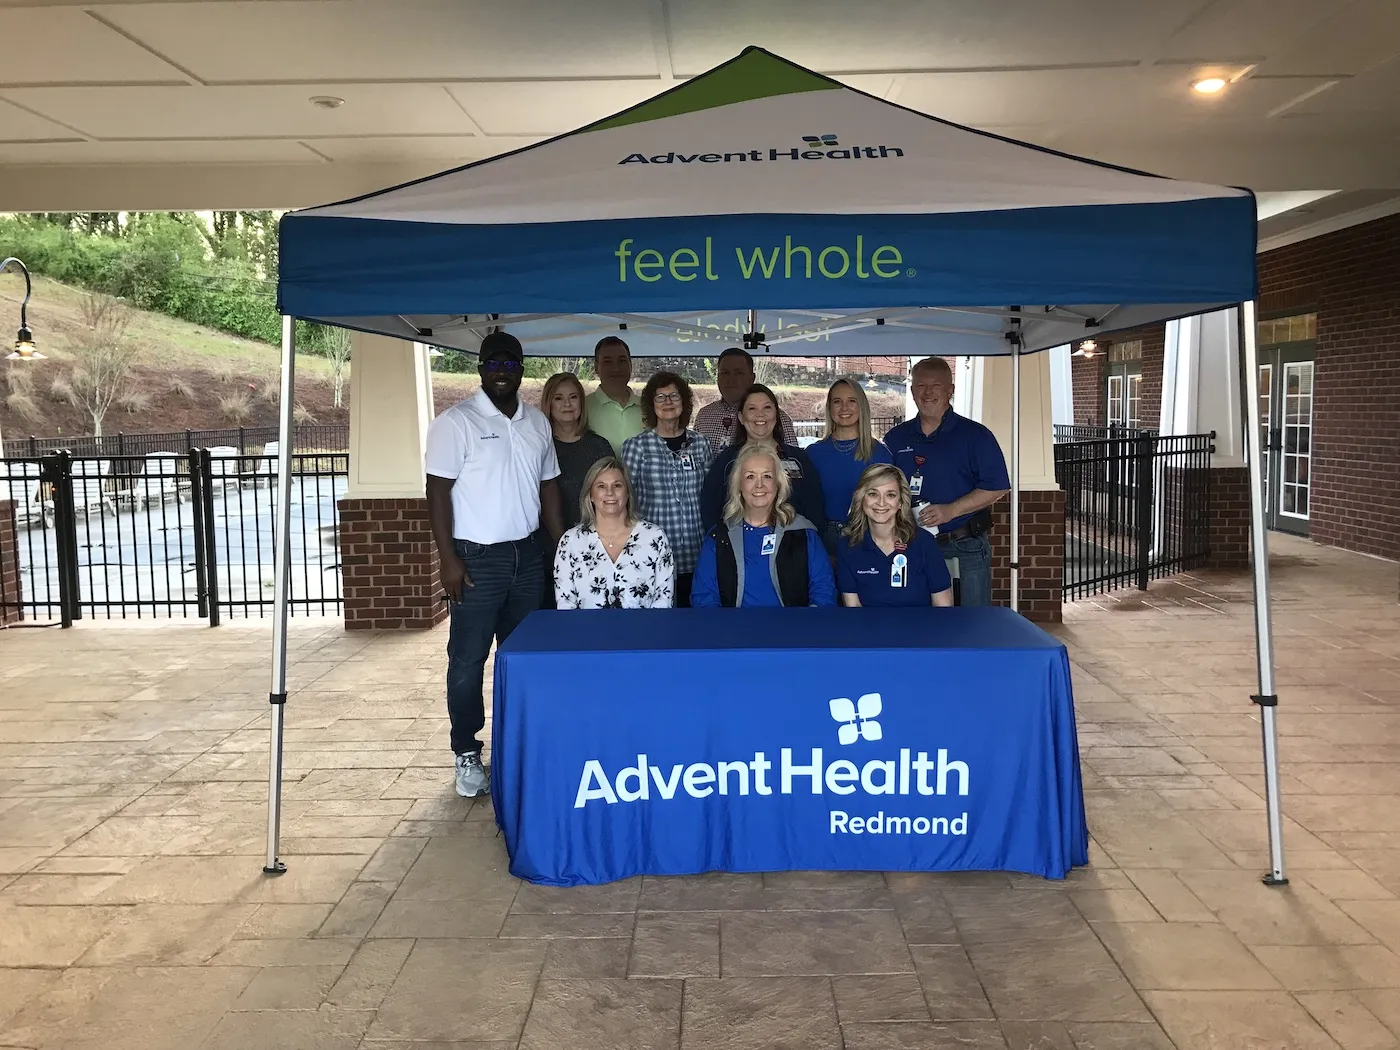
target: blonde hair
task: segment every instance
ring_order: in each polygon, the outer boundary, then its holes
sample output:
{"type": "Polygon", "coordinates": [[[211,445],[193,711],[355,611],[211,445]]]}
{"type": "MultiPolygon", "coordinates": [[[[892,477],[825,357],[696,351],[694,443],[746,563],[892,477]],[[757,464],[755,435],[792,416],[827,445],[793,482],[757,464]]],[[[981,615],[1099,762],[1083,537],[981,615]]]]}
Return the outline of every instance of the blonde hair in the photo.
{"type": "Polygon", "coordinates": [[[825,421],[822,439],[834,438],[835,424],[831,407],[832,396],[838,386],[845,385],[851,390],[858,404],[859,416],[857,442],[854,459],[863,462],[871,458],[875,441],[872,433],[871,416],[868,398],[858,381],[853,378],[842,376],[832,383],[828,390],[825,401],[825,421]]]}
{"type": "Polygon", "coordinates": [[[908,483],[902,470],[892,464],[879,463],[868,466],[862,473],[854,490],[847,521],[842,532],[853,548],[863,542],[869,531],[870,524],[864,508],[865,497],[877,486],[889,480],[896,480],[899,490],[899,504],[894,521],[894,534],[897,541],[907,545],[912,541],[918,526],[912,511],[912,498],[908,483]]]}
{"type": "Polygon", "coordinates": [[[555,424],[551,410],[552,398],[561,386],[571,383],[577,390],[579,395],[580,413],[576,426],[578,436],[588,431],[586,395],[581,382],[574,373],[562,372],[551,376],[546,380],[541,395],[540,408],[553,428],[555,424]]]}
{"type": "Polygon", "coordinates": [[[759,457],[772,461],[777,489],[771,513],[771,524],[788,525],[796,518],[796,512],[789,501],[791,493],[791,482],[782,466],[781,458],[775,448],[763,443],[749,442],[740,449],[732,465],[728,481],[728,496],[723,515],[725,521],[731,524],[743,519],[745,510],[742,494],[743,465],[748,460],[759,457]]]}
{"type": "Polygon", "coordinates": [[[634,525],[638,519],[634,503],[633,487],[625,467],[614,455],[598,459],[590,468],[585,476],[580,495],[580,525],[586,528],[596,529],[596,513],[591,496],[591,490],[598,477],[606,471],[615,470],[621,475],[626,495],[624,518],[628,526],[634,525]]]}

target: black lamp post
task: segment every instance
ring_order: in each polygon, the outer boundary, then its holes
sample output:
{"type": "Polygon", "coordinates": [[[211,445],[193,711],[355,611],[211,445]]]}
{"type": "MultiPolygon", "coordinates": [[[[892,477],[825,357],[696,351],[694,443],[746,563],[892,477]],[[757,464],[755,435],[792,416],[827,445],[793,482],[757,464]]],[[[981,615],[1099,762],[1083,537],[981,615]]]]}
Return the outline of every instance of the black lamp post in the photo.
{"type": "Polygon", "coordinates": [[[20,309],[20,323],[13,351],[7,355],[6,360],[43,360],[46,356],[39,352],[34,344],[32,334],[27,324],[27,305],[32,293],[32,282],[29,270],[22,261],[14,257],[9,257],[0,262],[0,273],[14,263],[24,275],[26,290],[20,309]]]}

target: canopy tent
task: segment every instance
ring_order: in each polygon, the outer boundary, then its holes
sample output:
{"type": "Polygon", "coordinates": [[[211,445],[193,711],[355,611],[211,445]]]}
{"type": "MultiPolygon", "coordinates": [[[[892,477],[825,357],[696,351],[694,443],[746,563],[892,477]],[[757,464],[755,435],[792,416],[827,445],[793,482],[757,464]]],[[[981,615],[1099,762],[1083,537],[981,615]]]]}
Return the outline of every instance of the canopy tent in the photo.
{"type": "MultiPolygon", "coordinates": [[[[794,355],[1016,356],[1115,330],[1239,305],[1246,367],[1255,367],[1256,207],[1250,191],[1178,181],[1071,156],[960,126],[888,103],[754,47],[736,58],[638,106],[535,146],[347,201],[289,214],[281,222],[278,296],[284,327],[278,514],[289,514],[294,317],[469,351],[494,328],[508,328],[533,355],[586,356],[601,335],[622,332],[637,356],[710,356],[740,340],[754,352],[794,355]]],[[[1257,630],[1272,881],[1284,881],[1257,402],[1242,384],[1252,482],[1257,630]]],[[[286,644],[287,552],[285,529],[276,564],[267,871],[282,870],[277,856],[286,644]]],[[[1011,545],[1019,550],[1019,368],[1013,370],[1011,545]]],[[[1017,607],[1018,562],[1012,557],[1012,607],[1017,607]]]]}

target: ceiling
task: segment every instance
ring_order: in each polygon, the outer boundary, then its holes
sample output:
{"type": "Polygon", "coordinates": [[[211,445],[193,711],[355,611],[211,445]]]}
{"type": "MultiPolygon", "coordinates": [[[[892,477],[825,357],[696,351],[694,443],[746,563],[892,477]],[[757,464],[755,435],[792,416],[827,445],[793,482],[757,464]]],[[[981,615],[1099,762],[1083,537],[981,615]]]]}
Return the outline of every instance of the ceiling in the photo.
{"type": "Polygon", "coordinates": [[[1384,209],[1400,198],[1400,2],[1393,0],[764,0],[202,0],[198,3],[0,0],[0,211],[296,207],[342,198],[539,141],[627,107],[758,44],[892,102],[1053,148],[1177,177],[1294,194],[1267,199],[1300,202],[1264,223],[1271,237],[1361,208],[1384,209]],[[1190,82],[1213,73],[1232,81],[1217,97],[1195,95],[1190,82]],[[338,109],[319,109],[308,100],[322,94],[346,100],[338,109]]]}

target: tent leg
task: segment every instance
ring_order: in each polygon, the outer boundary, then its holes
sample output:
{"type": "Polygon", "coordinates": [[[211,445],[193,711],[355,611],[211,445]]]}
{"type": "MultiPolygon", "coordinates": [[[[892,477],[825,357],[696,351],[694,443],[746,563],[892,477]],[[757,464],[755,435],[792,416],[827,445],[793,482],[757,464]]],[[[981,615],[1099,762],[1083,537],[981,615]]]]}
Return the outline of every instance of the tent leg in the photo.
{"type": "Polygon", "coordinates": [[[289,606],[290,562],[291,461],[294,437],[293,427],[295,368],[295,318],[283,316],[279,436],[276,485],[277,498],[274,528],[274,565],[273,646],[269,701],[271,706],[269,752],[268,809],[265,874],[276,875],[286,872],[286,866],[278,857],[282,800],[284,715],[286,699],[287,636],[289,606]]]}
{"type": "Polygon", "coordinates": [[[1240,303],[1238,315],[1242,368],[1241,396],[1243,400],[1251,497],[1251,528],[1258,692],[1252,699],[1260,707],[1261,715],[1270,860],[1270,871],[1262,878],[1266,885],[1286,885],[1288,880],[1285,873],[1279,775],[1277,716],[1277,697],[1275,693],[1267,532],[1265,521],[1265,495],[1263,487],[1263,456],[1260,409],[1257,393],[1258,359],[1256,302],[1240,303]]]}
{"type": "Polygon", "coordinates": [[[1011,473],[1010,540],[1010,608],[1014,611],[1019,611],[1020,496],[1021,484],[1021,407],[1022,399],[1019,331],[1011,342],[1012,380],[1011,473]]]}

